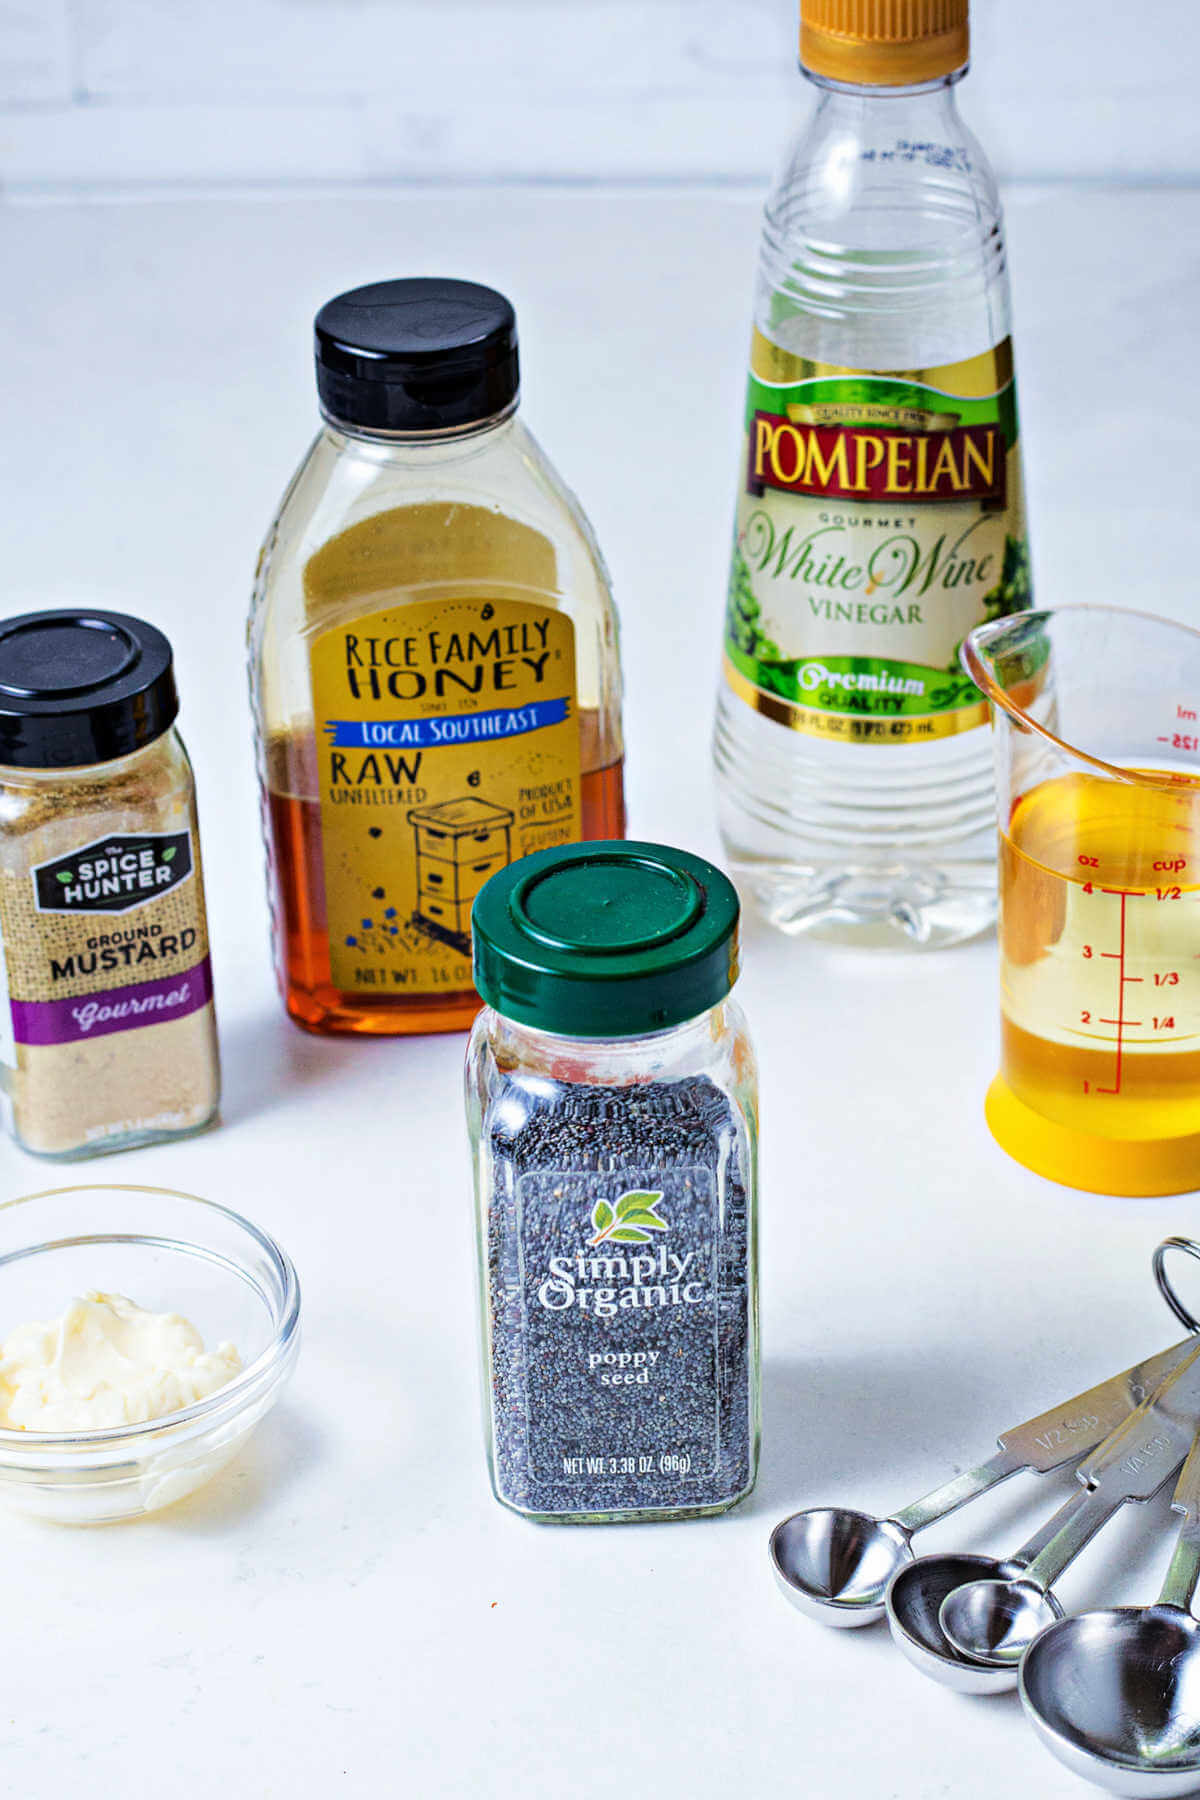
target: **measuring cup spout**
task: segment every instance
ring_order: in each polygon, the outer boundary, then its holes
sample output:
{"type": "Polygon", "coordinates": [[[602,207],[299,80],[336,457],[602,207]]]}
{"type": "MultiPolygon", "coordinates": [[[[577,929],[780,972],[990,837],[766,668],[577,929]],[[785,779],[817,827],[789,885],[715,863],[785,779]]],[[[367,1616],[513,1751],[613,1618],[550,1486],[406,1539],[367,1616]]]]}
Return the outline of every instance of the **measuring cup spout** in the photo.
{"type": "Polygon", "coordinates": [[[963,645],[960,660],[992,705],[999,814],[1002,1061],[986,1102],[988,1125],[1008,1153],[1045,1176],[1091,1191],[1143,1195],[1191,1191],[1200,1181],[1200,969],[1192,952],[1200,906],[1200,632],[1142,614],[1102,606],[1016,614],[975,628],[963,645]]]}

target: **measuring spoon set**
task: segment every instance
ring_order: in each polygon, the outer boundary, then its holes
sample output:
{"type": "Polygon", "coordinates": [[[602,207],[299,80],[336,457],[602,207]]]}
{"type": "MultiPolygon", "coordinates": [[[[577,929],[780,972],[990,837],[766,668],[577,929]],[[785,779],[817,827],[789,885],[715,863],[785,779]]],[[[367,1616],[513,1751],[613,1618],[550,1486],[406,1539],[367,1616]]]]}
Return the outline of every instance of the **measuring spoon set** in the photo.
{"type": "Polygon", "coordinates": [[[1200,1244],[1172,1237],[1154,1252],[1154,1275],[1167,1302],[1193,1335],[1000,1436],[994,1455],[885,1519],[841,1507],[805,1509],[780,1522],[770,1537],[770,1558],[780,1591],[800,1610],[835,1627],[862,1627],[886,1615],[894,1642],[919,1671],[963,1693],[990,1694],[1019,1686],[1023,1704],[1042,1742],[1073,1771],[1119,1795],[1183,1795],[1200,1789],[1200,1625],[1189,1609],[1200,1578],[1200,1339],[1199,1328],[1168,1282],[1163,1260],[1170,1249],[1200,1258],[1200,1244]],[[1184,1520],[1159,1602],[1065,1617],[1052,1585],[1098,1531],[1126,1503],[1147,1501],[1181,1470],[1172,1505],[1184,1520]],[[1047,1473],[1074,1463],[1079,1488],[1026,1543],[1002,1559],[956,1553],[915,1557],[910,1542],[917,1533],[1020,1471],[1047,1473]]]}

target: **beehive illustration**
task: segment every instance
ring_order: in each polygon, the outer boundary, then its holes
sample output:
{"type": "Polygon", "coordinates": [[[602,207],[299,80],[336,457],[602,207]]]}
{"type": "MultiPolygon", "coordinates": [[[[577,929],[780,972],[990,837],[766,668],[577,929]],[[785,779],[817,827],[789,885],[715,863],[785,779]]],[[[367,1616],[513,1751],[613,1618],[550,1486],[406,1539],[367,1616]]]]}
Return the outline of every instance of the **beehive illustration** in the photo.
{"type": "Polygon", "coordinates": [[[418,892],[413,924],[427,934],[452,946],[465,956],[470,954],[470,913],[473,900],[491,874],[511,861],[511,832],[515,817],[512,811],[472,795],[449,801],[412,808],[407,815],[416,835],[418,892]]]}

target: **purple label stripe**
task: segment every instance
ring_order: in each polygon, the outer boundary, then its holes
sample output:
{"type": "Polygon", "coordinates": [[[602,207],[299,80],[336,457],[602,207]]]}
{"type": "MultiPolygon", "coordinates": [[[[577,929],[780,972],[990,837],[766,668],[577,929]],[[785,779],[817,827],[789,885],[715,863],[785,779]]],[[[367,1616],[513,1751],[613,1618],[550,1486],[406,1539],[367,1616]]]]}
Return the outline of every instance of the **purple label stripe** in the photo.
{"type": "Polygon", "coordinates": [[[210,959],[206,956],[200,964],[183,974],[73,998],[47,1001],[12,1001],[13,1037],[18,1042],[35,1046],[76,1042],[188,1015],[207,1004],[213,995],[210,959]]]}

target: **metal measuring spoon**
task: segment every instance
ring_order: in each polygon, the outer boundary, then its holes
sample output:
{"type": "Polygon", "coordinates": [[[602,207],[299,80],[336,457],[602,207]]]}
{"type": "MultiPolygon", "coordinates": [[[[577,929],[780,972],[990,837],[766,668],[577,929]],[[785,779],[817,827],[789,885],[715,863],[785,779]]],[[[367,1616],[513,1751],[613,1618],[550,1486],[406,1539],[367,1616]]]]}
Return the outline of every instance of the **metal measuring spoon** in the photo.
{"type": "Polygon", "coordinates": [[[1200,1404],[1200,1348],[1193,1342],[1190,1354],[1077,1470],[1082,1486],[1025,1545],[1004,1561],[950,1554],[919,1559],[897,1575],[886,1596],[889,1621],[897,1646],[925,1674],[964,1693],[995,1693],[1016,1686],[1017,1665],[1031,1638],[1019,1642],[1021,1628],[1032,1626],[1033,1635],[1062,1613],[1048,1586],[1123,1504],[1149,1499],[1181,1465],[1194,1439],[1200,1404]],[[956,1644],[945,1629],[951,1619],[966,1632],[981,1623],[980,1635],[956,1644]],[[970,1584],[971,1596],[959,1615],[950,1604],[956,1591],[970,1584]]]}
{"type": "Polygon", "coordinates": [[[1200,1789],[1200,1624],[1190,1610],[1200,1578],[1200,1441],[1198,1437],[1179,1478],[1172,1505],[1185,1516],[1159,1600],[1154,1605],[1097,1610],[1058,1621],[1040,1635],[1027,1652],[1019,1674],[1021,1698],[1027,1714],[1045,1746],[1074,1773],[1117,1794],[1133,1797],[1182,1796],[1200,1789]]]}
{"type": "MultiPolygon", "coordinates": [[[[1065,1529],[1018,1576],[1005,1580],[974,1579],[951,1591],[939,1607],[939,1626],[952,1647],[962,1655],[994,1667],[1015,1668],[1036,1636],[1062,1615],[1062,1609],[1050,1588],[1086,1543],[1082,1520],[1065,1529]]],[[[1179,1250],[1200,1257],[1200,1247],[1192,1239],[1168,1238],[1153,1253],[1154,1276],[1169,1306],[1191,1330],[1197,1324],[1174,1292],[1163,1267],[1167,1250],[1179,1250]]],[[[1169,1406],[1184,1435],[1185,1445],[1192,1429],[1187,1382],[1177,1375],[1168,1395],[1164,1392],[1154,1397],[1156,1408],[1169,1406]],[[1179,1421],[1180,1411],[1188,1415],[1179,1421]]],[[[1114,1454],[1119,1462],[1122,1452],[1115,1433],[1089,1462],[1087,1471],[1094,1484],[1114,1454]]]]}
{"type": "MultiPolygon", "coordinates": [[[[1094,1448],[1144,1400],[1198,1345],[1192,1336],[1000,1436],[998,1453],[885,1519],[847,1508],[812,1508],[793,1514],[775,1527],[770,1540],[770,1557],[778,1585],[786,1598],[803,1612],[839,1628],[874,1623],[884,1615],[886,1590],[896,1572],[912,1561],[911,1537],[1022,1469],[1044,1474],[1071,1463],[1094,1448]]],[[[974,1558],[982,1566],[965,1569],[952,1585],[997,1572],[994,1562],[974,1558]]]]}

